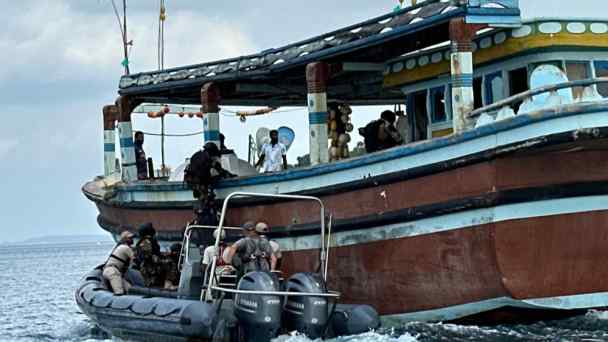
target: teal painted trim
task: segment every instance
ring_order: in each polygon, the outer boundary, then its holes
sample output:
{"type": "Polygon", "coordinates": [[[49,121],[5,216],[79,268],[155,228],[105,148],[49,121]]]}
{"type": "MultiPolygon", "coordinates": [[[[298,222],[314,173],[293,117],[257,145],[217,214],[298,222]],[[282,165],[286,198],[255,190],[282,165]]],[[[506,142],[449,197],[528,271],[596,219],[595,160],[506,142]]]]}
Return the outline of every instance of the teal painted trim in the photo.
{"type": "Polygon", "coordinates": [[[473,74],[462,74],[458,75],[453,75],[452,78],[452,87],[461,88],[468,88],[473,87],[473,74]]]}
{"type": "Polygon", "coordinates": [[[122,163],[120,164],[124,167],[131,167],[136,166],[136,162],[132,162],[134,163],[122,163]]]}
{"type": "Polygon", "coordinates": [[[219,130],[210,130],[204,132],[204,140],[207,141],[219,141],[220,135],[220,134],[219,130]]]}
{"type": "Polygon", "coordinates": [[[309,123],[312,124],[326,124],[328,121],[328,113],[326,112],[313,112],[309,113],[309,123]]]}
{"type": "MultiPolygon", "coordinates": [[[[511,119],[490,124],[457,135],[438,138],[425,142],[400,147],[367,155],[354,159],[335,163],[323,164],[313,167],[285,171],[277,173],[254,176],[243,179],[232,179],[221,181],[216,188],[227,188],[253,185],[257,185],[308,178],[339,171],[347,170],[355,168],[406,157],[474,140],[480,138],[529,125],[555,119],[608,111],[608,103],[600,104],[585,104],[577,106],[582,108],[568,111],[545,110],[529,114],[520,115],[511,119]]],[[[118,191],[161,191],[166,190],[166,186],[172,186],[172,184],[159,185],[157,190],[155,186],[132,185],[121,187],[118,191]]],[[[179,183],[180,189],[183,184],[179,183]]]]}
{"type": "Polygon", "coordinates": [[[129,137],[127,138],[121,138],[120,140],[120,144],[121,148],[130,148],[134,147],[134,143],[133,138],[129,137]]]}
{"type": "Polygon", "coordinates": [[[115,149],[115,144],[111,143],[108,143],[104,144],[104,152],[115,152],[116,148],[115,149]]]}

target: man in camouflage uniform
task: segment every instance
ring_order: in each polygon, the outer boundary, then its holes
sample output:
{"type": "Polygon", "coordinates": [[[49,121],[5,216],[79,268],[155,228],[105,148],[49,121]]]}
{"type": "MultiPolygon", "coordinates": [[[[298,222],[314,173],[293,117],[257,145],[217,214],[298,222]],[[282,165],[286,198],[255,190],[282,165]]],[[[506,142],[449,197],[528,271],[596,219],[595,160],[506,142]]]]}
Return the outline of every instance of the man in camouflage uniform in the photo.
{"type": "Polygon", "coordinates": [[[162,271],[160,246],[155,236],[156,232],[151,223],[141,224],[138,231],[140,238],[135,248],[135,255],[136,265],[138,266],[144,280],[145,287],[163,287],[164,283],[162,271]]]}
{"type": "Polygon", "coordinates": [[[164,289],[174,290],[178,288],[180,278],[179,259],[182,247],[181,243],[175,243],[170,246],[170,253],[163,258],[163,265],[165,276],[164,289]]]}

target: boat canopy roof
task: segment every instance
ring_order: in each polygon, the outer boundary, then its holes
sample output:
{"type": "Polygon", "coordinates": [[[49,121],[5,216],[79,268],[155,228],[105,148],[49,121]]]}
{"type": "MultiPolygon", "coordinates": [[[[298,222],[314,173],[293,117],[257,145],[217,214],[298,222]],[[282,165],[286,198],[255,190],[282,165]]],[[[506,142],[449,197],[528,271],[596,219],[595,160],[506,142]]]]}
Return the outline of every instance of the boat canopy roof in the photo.
{"type": "Polygon", "coordinates": [[[257,54],[163,70],[129,75],[121,77],[119,93],[153,103],[200,104],[200,89],[206,82],[215,82],[220,89],[223,105],[288,106],[300,106],[306,103],[307,94],[305,70],[307,64],[320,61],[330,63],[332,70],[332,78],[329,83],[328,99],[345,101],[355,105],[401,103],[403,94],[382,87],[386,62],[402,55],[444,42],[449,40],[449,23],[451,19],[460,18],[471,24],[486,24],[492,26],[519,26],[521,22],[518,0],[428,0],[419,4],[309,39],[278,48],[266,50],[257,54]]]}

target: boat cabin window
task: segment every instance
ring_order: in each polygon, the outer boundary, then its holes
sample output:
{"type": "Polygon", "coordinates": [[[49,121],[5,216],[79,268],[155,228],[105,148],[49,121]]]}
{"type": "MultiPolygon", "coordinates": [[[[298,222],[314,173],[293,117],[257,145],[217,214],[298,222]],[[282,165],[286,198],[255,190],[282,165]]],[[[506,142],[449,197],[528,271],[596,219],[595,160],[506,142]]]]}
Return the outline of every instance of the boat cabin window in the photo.
{"type": "Polygon", "coordinates": [[[477,109],[483,107],[482,86],[483,82],[481,77],[475,77],[473,81],[474,101],[474,109],[477,109]]]}
{"type": "MultiPolygon", "coordinates": [[[[590,78],[589,62],[573,61],[566,61],[566,71],[569,82],[570,81],[582,80],[590,78]]],[[[572,89],[574,98],[581,98],[583,91],[583,87],[577,87],[572,89]]]]}
{"type": "Polygon", "coordinates": [[[488,105],[501,100],[505,98],[505,94],[504,83],[503,79],[502,72],[495,72],[485,76],[485,104],[488,105]]]}
{"type": "Polygon", "coordinates": [[[430,90],[431,115],[432,123],[439,123],[447,121],[448,117],[447,115],[446,106],[445,87],[438,87],[430,90]]]}
{"type": "Polygon", "coordinates": [[[413,134],[413,141],[427,140],[428,117],[427,104],[427,90],[414,93],[408,96],[408,116],[411,116],[412,120],[413,134]]]}
{"type": "MultiPolygon", "coordinates": [[[[595,63],[594,61],[595,73],[595,77],[608,77],[608,61],[596,61],[595,63]]],[[[600,95],[607,97],[608,95],[608,84],[604,83],[600,83],[602,84],[597,84],[597,89],[600,95]]]]}
{"type": "MultiPolygon", "coordinates": [[[[509,71],[508,76],[509,74],[509,97],[529,90],[528,79],[528,70],[526,66],[522,68],[516,69],[509,71]]],[[[514,111],[517,112],[522,102],[519,102],[512,105],[514,111]]]]}

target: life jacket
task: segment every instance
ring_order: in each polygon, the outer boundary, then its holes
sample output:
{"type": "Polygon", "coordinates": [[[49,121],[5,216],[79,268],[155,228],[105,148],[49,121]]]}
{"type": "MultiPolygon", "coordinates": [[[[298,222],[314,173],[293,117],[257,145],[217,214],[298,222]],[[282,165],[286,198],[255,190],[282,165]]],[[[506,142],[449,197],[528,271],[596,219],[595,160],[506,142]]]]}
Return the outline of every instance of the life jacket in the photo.
{"type": "Polygon", "coordinates": [[[244,250],[240,256],[244,273],[255,271],[270,271],[270,266],[271,248],[267,240],[262,238],[257,239],[247,238],[244,240],[245,246],[244,250]]]}
{"type": "Polygon", "coordinates": [[[130,260],[125,260],[115,255],[114,253],[118,247],[125,244],[124,242],[120,242],[114,247],[106,261],[104,262],[103,267],[104,268],[110,260],[110,259],[114,259],[119,261],[122,263],[122,267],[118,268],[118,269],[123,275],[128,269],[130,264],[130,260]]]}

